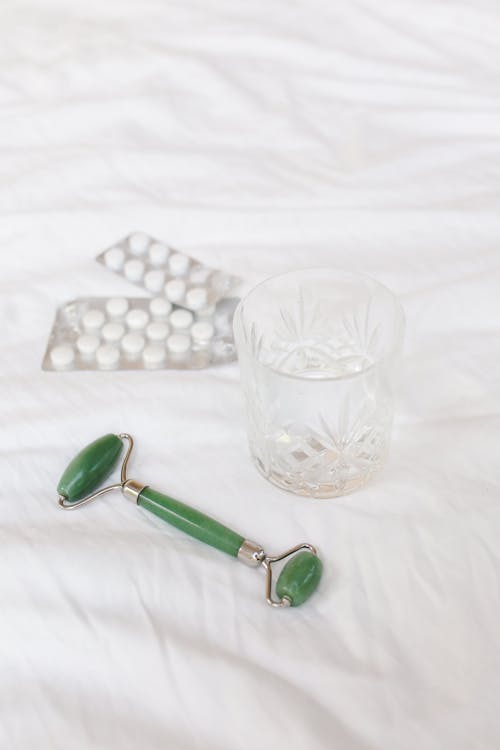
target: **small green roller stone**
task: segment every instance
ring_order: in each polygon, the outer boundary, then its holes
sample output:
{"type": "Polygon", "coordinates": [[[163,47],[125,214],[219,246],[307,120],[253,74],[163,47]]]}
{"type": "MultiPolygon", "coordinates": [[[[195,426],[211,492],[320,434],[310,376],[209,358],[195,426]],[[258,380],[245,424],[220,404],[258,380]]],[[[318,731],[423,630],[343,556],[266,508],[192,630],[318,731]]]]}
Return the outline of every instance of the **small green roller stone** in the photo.
{"type": "Polygon", "coordinates": [[[57,487],[58,493],[70,502],[74,502],[86,496],[98,487],[111,472],[116,464],[123,447],[122,441],[116,434],[107,434],[88,445],[77,454],[67,467],[62,476],[57,487]]]}
{"type": "Polygon", "coordinates": [[[290,559],[283,568],[278,578],[276,585],[276,592],[279,598],[287,597],[290,601],[292,606],[298,606],[305,602],[317,588],[322,574],[322,565],[321,560],[314,554],[305,550],[300,552],[290,559]]]}

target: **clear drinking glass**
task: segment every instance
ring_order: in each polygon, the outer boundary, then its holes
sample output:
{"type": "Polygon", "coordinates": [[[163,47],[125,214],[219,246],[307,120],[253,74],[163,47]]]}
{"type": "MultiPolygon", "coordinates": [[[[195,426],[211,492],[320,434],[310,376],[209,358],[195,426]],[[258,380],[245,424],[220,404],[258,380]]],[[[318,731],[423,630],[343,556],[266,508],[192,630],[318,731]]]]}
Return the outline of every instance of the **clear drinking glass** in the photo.
{"type": "Polygon", "coordinates": [[[309,269],[273,277],[256,286],[240,303],[235,313],[234,327],[247,413],[250,451],[258,469],[270,481],[282,488],[298,494],[315,497],[330,497],[345,494],[363,485],[383,465],[388,451],[393,415],[392,379],[395,362],[400,352],[404,329],[404,316],[398,300],[387,288],[366,276],[332,269],[309,269]]]}

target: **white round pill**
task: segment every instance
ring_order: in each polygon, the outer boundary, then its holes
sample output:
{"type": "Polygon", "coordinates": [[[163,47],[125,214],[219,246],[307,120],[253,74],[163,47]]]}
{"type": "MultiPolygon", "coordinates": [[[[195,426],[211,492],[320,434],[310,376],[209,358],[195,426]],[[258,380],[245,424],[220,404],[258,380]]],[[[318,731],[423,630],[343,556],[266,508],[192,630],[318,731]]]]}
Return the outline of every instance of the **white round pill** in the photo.
{"type": "Polygon", "coordinates": [[[141,281],[144,273],[144,264],[141,260],[135,259],[131,259],[126,262],[124,268],[124,273],[127,279],[133,282],[141,281]]]}
{"type": "Polygon", "coordinates": [[[126,316],[126,323],[128,327],[132,330],[140,330],[144,328],[147,324],[149,320],[149,315],[145,310],[138,308],[129,311],[126,316]]]}
{"type": "Polygon", "coordinates": [[[174,303],[181,301],[184,296],[185,290],[185,283],[181,280],[174,279],[167,282],[165,286],[165,292],[167,299],[174,303]]]}
{"type": "Polygon", "coordinates": [[[85,330],[89,332],[96,331],[100,329],[105,322],[105,318],[104,314],[101,310],[95,309],[90,309],[83,315],[82,320],[82,324],[85,330]]]}
{"type": "Polygon", "coordinates": [[[84,357],[92,357],[95,353],[100,344],[100,340],[98,336],[90,334],[83,334],[77,339],[76,344],[77,349],[80,354],[84,357]]]}
{"type": "Polygon", "coordinates": [[[183,309],[176,309],[171,313],[169,317],[169,321],[173,329],[177,330],[190,328],[189,327],[193,321],[193,316],[191,312],[187,310],[183,309]]]}
{"type": "Polygon", "coordinates": [[[129,304],[127,298],[110,298],[106,303],[106,311],[109,316],[113,318],[120,318],[124,316],[128,310],[129,304]]]}
{"type": "Polygon", "coordinates": [[[191,271],[189,277],[190,281],[195,284],[205,284],[212,272],[212,269],[202,266],[195,266],[191,271]]]}
{"type": "Polygon", "coordinates": [[[120,360],[120,351],[117,346],[110,344],[104,344],[97,349],[96,358],[98,366],[102,369],[112,369],[116,368],[120,360]]]}
{"type": "Polygon", "coordinates": [[[122,340],[122,346],[124,351],[127,355],[132,357],[138,355],[143,349],[145,344],[145,340],[143,336],[138,333],[129,333],[124,336],[122,340]]]}
{"type": "Polygon", "coordinates": [[[73,348],[68,345],[57,345],[50,351],[50,357],[52,365],[57,369],[67,369],[71,367],[74,361],[75,356],[73,348]]]}
{"type": "Polygon", "coordinates": [[[186,296],[186,305],[190,308],[194,310],[199,310],[204,308],[207,304],[207,290],[202,287],[193,287],[187,291],[186,296]]]}
{"type": "Polygon", "coordinates": [[[164,285],[165,281],[165,275],[163,271],[159,270],[151,270],[145,274],[144,281],[145,288],[149,291],[153,293],[157,293],[161,291],[164,285]]]}
{"type": "Polygon", "coordinates": [[[143,232],[138,232],[133,234],[129,238],[128,243],[129,249],[132,254],[137,256],[144,254],[149,244],[150,240],[149,236],[143,232]]]}
{"type": "Polygon", "coordinates": [[[161,366],[165,362],[166,356],[166,351],[165,346],[161,344],[148,344],[144,349],[142,355],[145,367],[153,369],[161,366]]]}
{"type": "Polygon", "coordinates": [[[146,335],[149,340],[158,342],[161,341],[165,341],[165,340],[169,333],[169,328],[167,324],[163,322],[152,322],[147,326],[146,331],[146,335]]]}
{"type": "Polygon", "coordinates": [[[206,321],[197,321],[191,328],[191,335],[194,341],[200,344],[208,342],[212,338],[214,334],[214,326],[210,323],[206,321]]]}
{"type": "Polygon", "coordinates": [[[165,321],[172,309],[172,305],[169,301],[162,297],[158,297],[152,299],[149,306],[150,312],[153,318],[161,320],[162,319],[165,321]]]}
{"type": "Polygon", "coordinates": [[[189,257],[181,253],[172,253],[169,258],[169,269],[172,274],[176,276],[180,276],[185,274],[189,266],[190,261],[189,257]]]}
{"type": "Polygon", "coordinates": [[[108,323],[103,326],[101,333],[104,340],[109,343],[115,343],[121,340],[125,332],[125,329],[123,325],[119,323],[108,323]]]}
{"type": "Polygon", "coordinates": [[[209,305],[200,310],[197,311],[196,315],[197,319],[202,319],[211,318],[214,314],[216,309],[216,305],[209,305]]]}
{"type": "Polygon", "coordinates": [[[173,354],[184,354],[189,351],[190,347],[190,338],[183,334],[177,333],[169,336],[166,343],[169,351],[173,354]]]}
{"type": "Polygon", "coordinates": [[[122,248],[117,247],[113,247],[106,251],[104,257],[105,265],[109,268],[115,271],[118,271],[122,269],[125,259],[125,253],[122,248]]]}
{"type": "Polygon", "coordinates": [[[156,266],[163,265],[166,261],[169,254],[169,249],[165,244],[154,242],[150,247],[148,253],[149,259],[152,264],[156,266]]]}

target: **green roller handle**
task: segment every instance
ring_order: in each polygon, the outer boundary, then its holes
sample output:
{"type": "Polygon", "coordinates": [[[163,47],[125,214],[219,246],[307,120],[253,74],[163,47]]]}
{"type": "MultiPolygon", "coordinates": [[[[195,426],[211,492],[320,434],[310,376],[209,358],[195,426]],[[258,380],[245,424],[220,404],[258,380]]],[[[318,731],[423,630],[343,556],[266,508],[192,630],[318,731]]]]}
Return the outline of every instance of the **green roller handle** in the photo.
{"type": "Polygon", "coordinates": [[[236,558],[240,548],[245,538],[201,512],[183,503],[157,491],[147,486],[140,493],[137,501],[139,505],[180,530],[193,537],[236,558]]]}

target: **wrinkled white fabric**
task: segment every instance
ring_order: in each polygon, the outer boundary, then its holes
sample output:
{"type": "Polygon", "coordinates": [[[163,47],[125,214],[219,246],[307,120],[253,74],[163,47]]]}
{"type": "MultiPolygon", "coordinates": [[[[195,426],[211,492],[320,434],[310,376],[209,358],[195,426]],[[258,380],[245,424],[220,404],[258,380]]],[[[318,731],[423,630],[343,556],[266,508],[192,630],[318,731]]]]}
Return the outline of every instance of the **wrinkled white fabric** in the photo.
{"type": "Polygon", "coordinates": [[[500,10],[494,0],[307,1],[172,0],[4,0],[0,12],[1,457],[0,574],[0,747],[10,750],[245,750],[258,747],[327,750],[497,750],[499,742],[500,500],[499,452],[500,406],[500,218],[500,10]],[[56,305],[75,296],[136,293],[136,289],[93,263],[92,256],[134,228],[144,229],[211,264],[245,277],[247,287],[268,275],[308,265],[329,265],[368,272],[401,295],[408,326],[393,449],[388,467],[370,486],[344,499],[314,502],[282,493],[261,479],[248,460],[237,365],[197,372],[43,373],[40,364],[56,305]],[[326,568],[320,590],[303,608],[277,613],[263,602],[263,577],[157,521],[116,495],[69,514],[57,509],[55,486],[66,463],[82,446],[108,431],[130,431],[138,441],[131,474],[212,514],[275,552],[304,539],[317,544],[326,568]]]}

